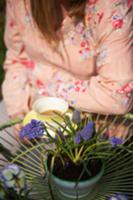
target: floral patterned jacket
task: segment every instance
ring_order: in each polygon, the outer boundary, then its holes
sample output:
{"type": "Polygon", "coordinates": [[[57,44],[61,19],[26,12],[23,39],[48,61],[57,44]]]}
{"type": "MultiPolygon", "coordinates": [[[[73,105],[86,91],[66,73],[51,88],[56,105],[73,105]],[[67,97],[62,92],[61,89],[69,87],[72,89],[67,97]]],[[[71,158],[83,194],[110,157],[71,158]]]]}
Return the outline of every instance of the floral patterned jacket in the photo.
{"type": "Polygon", "coordinates": [[[60,41],[58,48],[58,52],[51,48],[39,32],[36,27],[31,16],[29,1],[26,0],[26,7],[23,0],[7,0],[7,12],[5,38],[7,49],[6,59],[4,64],[4,68],[6,72],[5,79],[3,83],[3,95],[9,116],[14,116],[22,112],[27,113],[35,99],[41,96],[55,96],[63,98],[68,101],[71,106],[90,112],[108,114],[123,114],[131,109],[133,97],[132,93],[133,89],[133,4],[133,0],[89,0],[86,5],[85,14],[85,25],[81,22],[75,25],[74,20],[67,15],[63,21],[61,31],[65,42],[60,41]]]}

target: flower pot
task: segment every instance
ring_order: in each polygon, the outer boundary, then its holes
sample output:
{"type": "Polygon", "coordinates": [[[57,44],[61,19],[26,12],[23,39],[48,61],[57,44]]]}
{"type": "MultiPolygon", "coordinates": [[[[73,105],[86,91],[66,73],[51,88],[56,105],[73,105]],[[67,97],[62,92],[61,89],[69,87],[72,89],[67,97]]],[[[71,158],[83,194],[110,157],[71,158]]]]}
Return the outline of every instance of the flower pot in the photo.
{"type": "Polygon", "coordinates": [[[51,175],[51,180],[54,185],[61,195],[62,195],[66,197],[75,199],[78,195],[78,198],[82,198],[88,195],[92,191],[96,184],[101,178],[104,172],[104,164],[102,164],[100,171],[93,177],[92,177],[87,180],[82,181],[82,180],[77,183],[78,182],[72,181],[64,180],[52,174],[51,175]]]}

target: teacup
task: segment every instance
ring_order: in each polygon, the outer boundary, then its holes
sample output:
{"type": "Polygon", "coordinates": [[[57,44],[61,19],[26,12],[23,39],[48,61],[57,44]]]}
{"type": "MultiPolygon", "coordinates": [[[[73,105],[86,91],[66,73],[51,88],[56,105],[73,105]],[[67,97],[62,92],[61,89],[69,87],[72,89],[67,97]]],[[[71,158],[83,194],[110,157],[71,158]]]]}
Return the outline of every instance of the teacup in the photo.
{"type": "MultiPolygon", "coordinates": [[[[32,104],[32,109],[25,117],[23,121],[23,124],[24,126],[29,123],[33,119],[39,120],[45,123],[46,122],[48,122],[48,124],[46,124],[47,127],[50,135],[53,137],[55,137],[55,132],[48,126],[51,125],[57,128],[58,126],[58,124],[53,121],[53,119],[58,122],[61,123],[63,122],[63,118],[62,120],[61,115],[67,113],[69,108],[68,103],[64,100],[60,98],[52,97],[42,97],[35,101],[33,105],[32,104]]],[[[44,131],[44,138],[46,133],[44,131]]]]}
{"type": "MultiPolygon", "coordinates": [[[[42,97],[35,101],[32,107],[32,109],[37,115],[37,119],[41,120],[43,122],[48,122],[49,126],[50,124],[54,127],[58,127],[58,125],[52,120],[59,121],[57,122],[62,123],[62,120],[61,115],[67,112],[69,107],[67,102],[64,100],[60,98],[54,97],[42,97]]],[[[49,127],[48,129],[49,134],[53,137],[55,137],[55,132],[51,129],[49,127]]],[[[45,138],[45,134],[44,132],[44,136],[45,138]]]]}
{"type": "Polygon", "coordinates": [[[46,119],[50,119],[56,117],[57,117],[58,114],[61,115],[67,112],[68,111],[68,107],[69,107],[67,102],[64,100],[60,98],[54,97],[42,97],[35,101],[32,107],[33,110],[41,116],[39,117],[42,117],[46,119]]]}

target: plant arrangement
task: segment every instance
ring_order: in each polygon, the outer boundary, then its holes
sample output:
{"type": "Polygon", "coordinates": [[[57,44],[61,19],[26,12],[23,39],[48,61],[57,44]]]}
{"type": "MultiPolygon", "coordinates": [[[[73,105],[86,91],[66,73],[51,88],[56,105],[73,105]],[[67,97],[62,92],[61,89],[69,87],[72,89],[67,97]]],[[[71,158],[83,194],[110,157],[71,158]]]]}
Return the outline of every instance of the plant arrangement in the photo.
{"type": "MultiPolygon", "coordinates": [[[[122,138],[114,135],[109,136],[109,131],[119,117],[114,117],[111,124],[107,119],[107,115],[103,121],[102,125],[98,123],[98,117],[84,114],[78,111],[74,111],[72,116],[65,114],[63,115],[55,114],[58,115],[58,121],[53,118],[52,123],[44,122],[34,119],[22,128],[19,134],[20,139],[17,142],[19,143],[19,147],[14,155],[10,154],[11,155],[5,158],[9,160],[8,166],[2,168],[0,177],[1,185],[0,199],[8,199],[11,190],[13,190],[14,199],[27,199],[61,200],[68,199],[97,200],[124,200],[133,199],[133,170],[132,166],[133,162],[133,151],[132,130],[127,136],[122,138]],[[53,132],[54,136],[50,133],[53,132]]],[[[3,127],[7,134],[10,134],[5,125],[3,127]]],[[[123,118],[122,124],[127,122],[127,118],[123,118]]],[[[1,149],[6,149],[1,144],[1,149]]],[[[127,125],[131,129],[131,123],[127,125]]]]}

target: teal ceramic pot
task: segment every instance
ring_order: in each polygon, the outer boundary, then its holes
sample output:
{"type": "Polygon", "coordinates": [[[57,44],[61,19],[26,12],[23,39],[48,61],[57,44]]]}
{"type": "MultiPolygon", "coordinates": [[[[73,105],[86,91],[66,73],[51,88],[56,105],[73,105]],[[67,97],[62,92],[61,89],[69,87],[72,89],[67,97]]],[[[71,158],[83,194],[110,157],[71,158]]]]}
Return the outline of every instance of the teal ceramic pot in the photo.
{"type": "Polygon", "coordinates": [[[93,177],[87,180],[83,181],[79,181],[78,185],[75,184],[77,183],[73,181],[69,181],[65,180],[59,178],[54,175],[51,175],[51,179],[52,183],[61,194],[62,195],[69,198],[73,198],[73,199],[77,198],[77,194],[78,196],[78,198],[82,198],[88,195],[92,191],[96,184],[101,178],[104,172],[104,165],[102,165],[101,169],[98,174],[93,177]]]}

